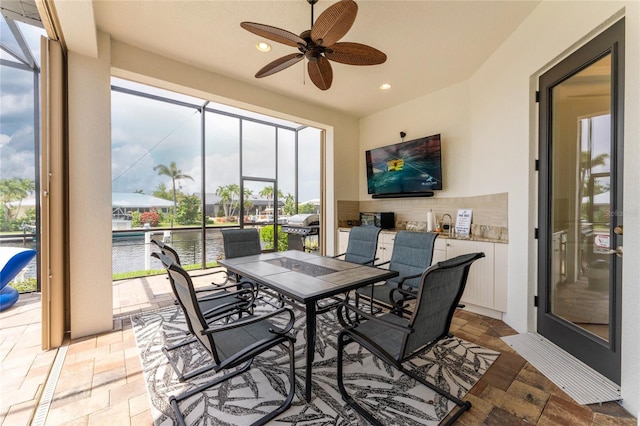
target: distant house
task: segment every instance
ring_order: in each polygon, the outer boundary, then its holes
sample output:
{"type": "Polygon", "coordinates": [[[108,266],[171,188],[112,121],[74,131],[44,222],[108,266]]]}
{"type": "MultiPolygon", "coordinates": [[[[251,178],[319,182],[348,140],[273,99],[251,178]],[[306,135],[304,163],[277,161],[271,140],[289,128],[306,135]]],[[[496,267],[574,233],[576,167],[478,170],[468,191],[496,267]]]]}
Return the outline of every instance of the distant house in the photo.
{"type": "Polygon", "coordinates": [[[24,218],[28,210],[37,208],[34,196],[17,201],[13,201],[8,203],[9,208],[11,209],[11,213],[14,219],[19,219],[24,218]]]}
{"type": "Polygon", "coordinates": [[[313,199],[298,203],[299,209],[303,206],[312,205],[314,206],[315,213],[318,214],[320,213],[320,199],[313,199]]]}
{"type": "MultiPolygon", "coordinates": [[[[254,195],[250,195],[248,200],[251,204],[251,206],[246,213],[248,215],[273,214],[272,202],[254,195]]],[[[205,214],[210,217],[217,217],[222,214],[218,212],[223,211],[223,207],[220,202],[221,198],[213,193],[206,193],[205,206],[205,214]]],[[[283,200],[278,200],[278,205],[280,209],[280,214],[282,214],[282,208],[284,204],[283,200]]],[[[235,212],[236,216],[240,212],[235,212]]]]}
{"type": "Polygon", "coordinates": [[[156,211],[164,213],[168,213],[172,212],[173,202],[168,200],[148,195],[137,193],[112,193],[112,220],[131,220],[131,212],[141,212],[156,211]]]}

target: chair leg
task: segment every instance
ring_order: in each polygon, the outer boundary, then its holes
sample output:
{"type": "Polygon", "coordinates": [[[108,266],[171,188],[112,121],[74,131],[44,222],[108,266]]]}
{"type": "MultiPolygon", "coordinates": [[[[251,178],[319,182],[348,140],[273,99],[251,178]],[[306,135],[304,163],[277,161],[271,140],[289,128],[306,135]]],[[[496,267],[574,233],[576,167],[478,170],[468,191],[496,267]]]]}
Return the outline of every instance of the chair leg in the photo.
{"type": "Polygon", "coordinates": [[[294,342],[290,341],[286,347],[290,359],[289,372],[290,390],[286,399],[277,409],[266,415],[252,424],[251,426],[256,426],[263,425],[271,420],[289,408],[292,402],[293,398],[295,394],[295,351],[294,342]]]}
{"type": "Polygon", "coordinates": [[[337,364],[337,380],[340,393],[343,401],[365,418],[366,418],[369,423],[375,426],[382,426],[382,423],[376,419],[367,411],[362,407],[348,394],[343,382],[343,356],[344,350],[348,344],[353,343],[353,340],[342,331],[338,336],[338,346],[337,353],[338,357],[337,364]]]}
{"type": "Polygon", "coordinates": [[[190,344],[196,342],[197,339],[192,336],[182,341],[170,346],[166,346],[163,348],[163,352],[168,352],[176,349],[190,344]]]}
{"type": "MultiPolygon", "coordinates": [[[[351,407],[364,417],[373,425],[382,426],[382,423],[376,419],[353,399],[348,393],[344,385],[343,376],[343,353],[347,345],[354,342],[343,330],[338,336],[337,382],[342,399],[351,407]]],[[[399,372],[405,374],[439,394],[445,398],[455,403],[459,408],[448,416],[446,421],[442,425],[451,425],[466,411],[470,409],[472,405],[470,401],[464,401],[439,388],[411,371],[404,368],[400,365],[399,372]]]]}
{"type": "MultiPolygon", "coordinates": [[[[178,366],[174,360],[170,357],[169,352],[172,348],[163,347],[162,350],[169,362],[174,371],[177,375],[180,382],[184,381],[209,371],[215,368],[215,364],[208,364],[204,366],[194,370],[187,373],[183,373],[178,366]]],[[[184,346],[197,341],[194,336],[193,341],[185,341],[178,344],[177,347],[184,346]]]]}
{"type": "MultiPolygon", "coordinates": [[[[185,420],[179,408],[179,403],[184,400],[189,398],[194,395],[232,378],[248,370],[253,362],[253,358],[244,364],[241,368],[209,382],[203,384],[182,394],[170,397],[170,403],[177,417],[178,423],[182,426],[186,426],[185,420]]],[[[251,426],[259,426],[265,424],[289,408],[295,395],[295,350],[294,343],[290,339],[287,346],[283,345],[287,351],[289,356],[289,372],[290,390],[285,400],[276,410],[272,411],[251,424],[251,426]]]]}
{"type": "Polygon", "coordinates": [[[413,372],[404,368],[403,367],[400,371],[405,374],[429,388],[431,389],[445,398],[455,403],[459,408],[455,411],[448,417],[446,422],[441,425],[450,425],[454,423],[463,413],[471,408],[472,404],[468,401],[464,401],[447,392],[443,390],[431,383],[427,381],[413,372]]]}
{"type": "Polygon", "coordinates": [[[248,370],[254,360],[252,359],[248,361],[240,368],[206,383],[202,384],[179,395],[170,397],[170,403],[177,417],[179,425],[186,426],[184,417],[179,409],[179,403],[184,400],[190,397],[222,382],[230,379],[248,370]]]}

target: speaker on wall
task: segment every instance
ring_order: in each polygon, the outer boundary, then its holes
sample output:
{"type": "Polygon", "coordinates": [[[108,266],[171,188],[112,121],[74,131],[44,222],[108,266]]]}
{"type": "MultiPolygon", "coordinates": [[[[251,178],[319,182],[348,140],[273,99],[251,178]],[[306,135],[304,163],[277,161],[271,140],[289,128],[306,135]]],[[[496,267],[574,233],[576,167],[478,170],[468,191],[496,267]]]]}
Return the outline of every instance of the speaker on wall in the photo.
{"type": "Polygon", "coordinates": [[[421,197],[434,197],[434,191],[424,191],[426,192],[405,193],[401,193],[379,194],[372,194],[372,198],[376,199],[383,198],[398,198],[421,197]]]}

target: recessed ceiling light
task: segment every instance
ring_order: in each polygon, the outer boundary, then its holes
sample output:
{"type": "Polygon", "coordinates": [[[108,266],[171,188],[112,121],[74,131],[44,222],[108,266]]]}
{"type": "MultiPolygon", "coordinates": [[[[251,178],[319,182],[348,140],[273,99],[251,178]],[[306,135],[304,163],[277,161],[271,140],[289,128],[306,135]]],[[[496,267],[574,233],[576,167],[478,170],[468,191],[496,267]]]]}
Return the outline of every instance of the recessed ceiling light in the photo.
{"type": "Polygon", "coordinates": [[[387,83],[383,83],[379,88],[382,90],[388,90],[392,87],[391,84],[387,83]]]}
{"type": "Polygon", "coordinates": [[[256,44],[256,48],[260,51],[262,52],[266,52],[270,51],[271,47],[268,43],[264,42],[260,42],[256,44]]]}

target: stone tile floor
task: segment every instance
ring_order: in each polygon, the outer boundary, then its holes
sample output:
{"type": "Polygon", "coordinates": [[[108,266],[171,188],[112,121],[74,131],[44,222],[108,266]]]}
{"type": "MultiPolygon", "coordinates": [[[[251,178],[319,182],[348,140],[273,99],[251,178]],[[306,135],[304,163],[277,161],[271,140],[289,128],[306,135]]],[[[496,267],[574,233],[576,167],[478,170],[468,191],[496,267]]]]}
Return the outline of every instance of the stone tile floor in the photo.
{"type": "MultiPolygon", "coordinates": [[[[157,276],[114,282],[114,329],[109,332],[65,342],[66,352],[49,411],[43,425],[151,425],[152,421],[145,386],[129,316],[142,311],[157,309],[174,303],[166,276],[157,276]]],[[[457,336],[501,352],[500,357],[467,396],[474,406],[458,420],[460,425],[512,425],[527,424],[550,425],[637,425],[638,421],[615,402],[585,406],[579,405],[511,349],[499,338],[516,332],[501,321],[459,310],[454,317],[452,330],[457,336]]],[[[9,426],[30,424],[57,351],[40,351],[40,294],[21,295],[18,304],[0,314],[0,425],[9,426]]],[[[198,286],[210,283],[211,277],[206,276],[194,279],[198,286]]]]}

